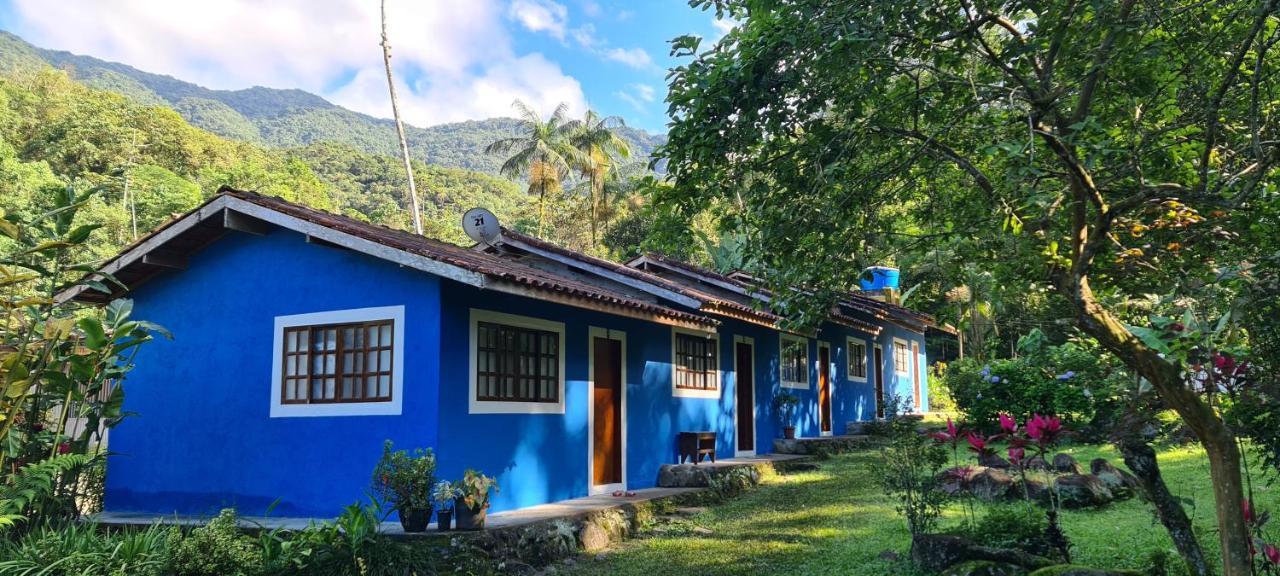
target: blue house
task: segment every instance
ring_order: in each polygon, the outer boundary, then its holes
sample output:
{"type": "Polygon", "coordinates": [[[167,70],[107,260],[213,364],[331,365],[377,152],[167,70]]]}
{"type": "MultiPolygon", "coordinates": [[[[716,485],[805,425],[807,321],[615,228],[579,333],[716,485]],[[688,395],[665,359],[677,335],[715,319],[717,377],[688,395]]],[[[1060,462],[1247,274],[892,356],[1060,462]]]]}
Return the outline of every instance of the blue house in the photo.
{"type": "Polygon", "coordinates": [[[785,389],[802,398],[795,425],[801,438],[843,433],[846,423],[882,416],[888,398],[904,398],[915,411],[928,410],[924,339],[931,317],[851,292],[811,334],[782,331],[764,293],[745,274],[724,275],[652,255],[623,264],[590,257],[508,230],[496,246],[459,247],[256,194],[224,189],[208,202],[140,240],[100,268],[124,284],[114,295],[73,288],[60,296],[93,303],[124,296],[134,299],[136,316],[165,325],[175,337],[145,346],[126,385],[125,410],[138,414],[111,431],[105,503],[107,511],[202,514],[233,505],[243,513],[330,517],[364,496],[383,442],[435,449],[440,477],[457,478],[468,467],[496,476],[502,489],[491,501],[496,512],[610,491],[654,487],[660,466],[676,462],[679,432],[714,431],[718,458],[766,454],[783,431],[772,400],[785,389]]]}

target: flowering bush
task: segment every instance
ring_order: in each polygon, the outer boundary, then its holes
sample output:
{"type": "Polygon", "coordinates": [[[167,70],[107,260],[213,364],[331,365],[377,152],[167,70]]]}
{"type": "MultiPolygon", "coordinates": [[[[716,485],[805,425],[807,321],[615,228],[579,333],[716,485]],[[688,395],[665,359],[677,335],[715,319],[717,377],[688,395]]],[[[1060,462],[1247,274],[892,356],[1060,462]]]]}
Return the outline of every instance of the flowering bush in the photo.
{"type": "Polygon", "coordinates": [[[432,510],[431,490],[433,486],[436,467],[435,457],[431,449],[416,449],[412,456],[404,450],[393,450],[393,441],[387,440],[384,444],[383,454],[373,473],[373,491],[381,502],[389,503],[394,510],[432,510]]]}

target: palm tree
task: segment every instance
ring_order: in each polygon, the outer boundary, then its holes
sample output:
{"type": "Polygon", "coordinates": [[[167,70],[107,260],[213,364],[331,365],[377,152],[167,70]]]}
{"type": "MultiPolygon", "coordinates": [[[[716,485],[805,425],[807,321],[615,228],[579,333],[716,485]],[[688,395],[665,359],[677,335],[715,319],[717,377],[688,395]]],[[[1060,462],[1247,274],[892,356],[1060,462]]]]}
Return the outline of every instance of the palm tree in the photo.
{"type": "Polygon", "coordinates": [[[539,199],[539,212],[538,235],[543,236],[545,198],[548,192],[554,193],[560,191],[560,184],[572,167],[580,163],[580,153],[569,141],[570,123],[566,121],[567,104],[561,102],[546,121],[535,111],[517,98],[513,104],[521,122],[522,135],[500,139],[487,146],[486,153],[510,154],[500,169],[500,173],[509,177],[527,174],[530,194],[537,192],[539,199]]]}
{"type": "Polygon", "coordinates": [[[611,171],[618,159],[630,158],[630,146],[617,134],[616,130],[626,125],[620,116],[603,117],[591,110],[587,110],[582,120],[571,122],[569,126],[571,144],[580,152],[579,161],[576,167],[589,184],[589,194],[592,244],[596,245],[597,239],[598,205],[605,200],[605,184],[615,173],[611,171]]]}

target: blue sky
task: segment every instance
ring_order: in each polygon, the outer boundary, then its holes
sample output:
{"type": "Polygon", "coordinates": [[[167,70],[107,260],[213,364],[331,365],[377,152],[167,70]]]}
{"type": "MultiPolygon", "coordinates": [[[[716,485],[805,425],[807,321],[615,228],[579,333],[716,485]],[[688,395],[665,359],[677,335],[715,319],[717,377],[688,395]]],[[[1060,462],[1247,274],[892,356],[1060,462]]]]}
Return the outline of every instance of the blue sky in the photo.
{"type": "MultiPolygon", "coordinates": [[[[682,0],[388,0],[389,29],[403,112],[410,123],[424,125],[508,115],[516,97],[545,112],[566,101],[577,115],[587,106],[607,115],[621,115],[630,125],[665,132],[665,71],[676,62],[668,56],[668,40],[686,32],[712,40],[722,35],[728,23],[714,21],[714,14],[691,8],[682,0]]],[[[193,2],[162,0],[0,0],[0,28],[14,33],[39,46],[95,56],[219,89],[239,89],[257,85],[308,90],[357,111],[385,117],[390,114],[378,40],[378,2],[374,0],[226,0],[193,2]]]]}

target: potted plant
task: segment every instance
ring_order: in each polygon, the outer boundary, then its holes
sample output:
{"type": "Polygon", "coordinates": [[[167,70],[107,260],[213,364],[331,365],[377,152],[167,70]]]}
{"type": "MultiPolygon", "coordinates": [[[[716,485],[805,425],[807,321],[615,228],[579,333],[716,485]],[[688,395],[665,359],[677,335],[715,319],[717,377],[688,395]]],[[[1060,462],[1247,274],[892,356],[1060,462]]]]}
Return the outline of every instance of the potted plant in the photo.
{"type": "Polygon", "coordinates": [[[403,450],[394,450],[392,441],[386,440],[383,454],[373,472],[373,490],[376,497],[397,512],[405,532],[424,532],[429,523],[433,512],[431,494],[436,466],[435,457],[431,449],[415,449],[412,455],[403,450]]]}
{"type": "Polygon", "coordinates": [[[782,416],[784,439],[795,439],[795,434],[794,416],[796,408],[799,404],[800,400],[798,396],[789,392],[783,392],[774,397],[774,405],[778,409],[782,416]]]}
{"type": "Polygon", "coordinates": [[[455,503],[455,508],[457,519],[457,529],[462,530],[478,530],[484,527],[489,501],[490,490],[497,491],[498,487],[495,479],[487,476],[478,471],[471,469],[466,469],[463,477],[455,486],[458,493],[455,503]]]}
{"type": "Polygon", "coordinates": [[[454,484],[448,481],[442,480],[436,483],[432,491],[432,498],[435,503],[436,507],[438,529],[443,531],[451,529],[451,522],[454,502],[460,495],[459,491],[454,484]]]}

